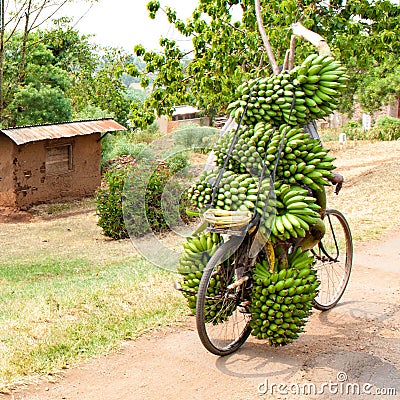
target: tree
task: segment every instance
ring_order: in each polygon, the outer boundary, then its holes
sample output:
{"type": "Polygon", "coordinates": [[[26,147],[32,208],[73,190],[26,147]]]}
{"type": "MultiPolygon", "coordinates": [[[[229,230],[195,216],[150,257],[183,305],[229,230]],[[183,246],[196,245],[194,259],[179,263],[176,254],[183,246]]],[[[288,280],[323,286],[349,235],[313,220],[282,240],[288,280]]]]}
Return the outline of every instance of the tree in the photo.
{"type": "Polygon", "coordinates": [[[363,83],[358,92],[358,98],[364,109],[369,112],[373,112],[379,110],[383,104],[391,104],[399,99],[400,89],[400,66],[397,57],[389,56],[387,60],[381,64],[379,64],[375,67],[368,70],[364,73],[363,83]]]}
{"type": "Polygon", "coordinates": [[[16,42],[15,37],[19,37],[18,48],[18,61],[14,76],[15,85],[18,86],[24,82],[28,47],[29,36],[44,23],[52,18],[54,14],[68,2],[68,0],[16,0],[11,4],[2,0],[0,2],[0,124],[3,120],[3,114],[5,106],[4,91],[5,58],[8,51],[8,46],[9,42],[13,42],[14,47],[16,42]]]}
{"type": "Polygon", "coordinates": [[[114,49],[103,49],[90,43],[88,38],[69,26],[70,20],[65,18],[54,21],[55,26],[45,31],[39,30],[29,32],[25,39],[23,30],[8,35],[2,79],[2,126],[28,125],[69,121],[73,118],[86,119],[101,117],[113,117],[123,124],[127,122],[130,101],[125,87],[120,78],[123,71],[126,56],[114,49]],[[25,41],[23,74],[21,74],[21,41],[25,41]]]}
{"type": "MultiPolygon", "coordinates": [[[[22,80],[17,76],[20,62],[20,57],[14,57],[14,64],[11,56],[7,58],[7,68],[5,72],[4,99],[5,112],[6,120],[2,122],[8,126],[17,126],[58,122],[70,120],[72,113],[71,101],[68,97],[67,92],[70,87],[70,80],[67,72],[57,66],[53,65],[54,57],[50,51],[41,43],[37,43],[37,36],[32,34],[27,40],[27,47],[35,42],[34,50],[25,54],[25,59],[24,76],[22,80]],[[15,79],[21,83],[17,86],[15,84],[15,79]]],[[[19,38],[14,35],[14,40],[19,38]]],[[[14,54],[18,54],[16,50],[14,54]]]]}
{"type": "Polygon", "coordinates": [[[33,85],[29,84],[20,89],[16,92],[12,102],[8,108],[15,116],[14,122],[14,126],[23,126],[27,125],[51,123],[66,121],[70,120],[72,113],[72,109],[70,101],[59,88],[47,85],[43,85],[39,88],[34,87],[33,85]]]}
{"type": "Polygon", "coordinates": [[[128,119],[129,107],[130,103],[126,88],[121,79],[128,56],[120,50],[110,48],[106,49],[90,44],[89,37],[80,34],[69,26],[70,21],[64,18],[55,22],[56,28],[43,33],[43,41],[52,52],[56,60],[55,65],[59,66],[68,72],[71,80],[71,87],[69,92],[75,115],[90,115],[95,108],[102,111],[124,125],[128,119]]]}
{"type": "MultiPolygon", "coordinates": [[[[175,10],[169,7],[162,8],[158,0],[148,2],[149,18],[155,18],[161,11],[181,34],[192,38],[193,49],[190,53],[191,58],[188,64],[182,63],[188,53],[180,49],[176,41],[165,38],[160,38],[161,52],[148,51],[140,44],[135,47],[136,56],[141,56],[146,65],[143,71],[131,64],[129,70],[131,75],[140,77],[142,86],[147,87],[152,79],[152,93],[143,106],[133,102],[131,113],[133,125],[139,128],[154,120],[156,114],[171,115],[175,104],[189,103],[200,107],[210,114],[224,112],[238,84],[252,76],[271,73],[272,69],[258,31],[254,0],[201,0],[188,21],[179,20],[175,10]],[[233,9],[241,14],[239,20],[233,21],[233,9]]],[[[398,6],[387,1],[379,0],[371,3],[366,0],[316,2],[308,0],[261,0],[262,20],[278,65],[284,64],[287,49],[291,46],[291,25],[301,19],[303,25],[326,39],[334,55],[348,68],[350,79],[347,95],[342,104],[342,109],[350,109],[354,96],[363,86],[364,73],[375,68],[392,53],[397,61],[400,54],[400,44],[397,39],[400,33],[400,10],[398,6]]],[[[299,62],[315,50],[309,43],[297,39],[296,58],[299,62]]]]}
{"type": "Polygon", "coordinates": [[[94,93],[93,104],[104,110],[107,110],[114,113],[117,120],[122,124],[126,124],[128,118],[130,102],[126,87],[121,80],[121,76],[125,68],[126,55],[120,49],[106,49],[106,50],[101,60],[100,68],[93,74],[95,92],[94,93]]]}

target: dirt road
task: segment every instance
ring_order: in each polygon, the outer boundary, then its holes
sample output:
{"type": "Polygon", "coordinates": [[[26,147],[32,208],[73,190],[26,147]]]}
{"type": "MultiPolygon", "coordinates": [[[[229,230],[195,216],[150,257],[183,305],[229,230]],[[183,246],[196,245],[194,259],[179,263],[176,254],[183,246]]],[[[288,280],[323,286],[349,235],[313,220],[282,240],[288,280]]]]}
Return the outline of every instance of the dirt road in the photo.
{"type": "Polygon", "coordinates": [[[172,328],[154,333],[139,340],[125,343],[119,353],[93,360],[63,373],[53,383],[45,382],[17,390],[2,397],[7,400],[144,400],[161,398],[166,400],[189,399],[203,400],[304,399],[368,399],[377,398],[400,399],[400,234],[397,230],[378,242],[365,243],[356,248],[354,268],[347,291],[337,307],[326,313],[315,311],[308,323],[306,332],[293,344],[280,348],[272,348],[261,342],[251,338],[237,353],[222,359],[208,353],[199,342],[192,318],[188,318],[186,328],[172,328]]]}

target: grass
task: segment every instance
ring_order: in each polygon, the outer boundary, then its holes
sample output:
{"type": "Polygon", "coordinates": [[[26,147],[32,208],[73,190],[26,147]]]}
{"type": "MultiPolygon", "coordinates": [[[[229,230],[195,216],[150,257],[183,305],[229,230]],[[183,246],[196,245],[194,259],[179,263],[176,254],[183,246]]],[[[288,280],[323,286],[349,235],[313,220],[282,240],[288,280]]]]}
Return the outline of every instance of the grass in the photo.
{"type": "Polygon", "coordinates": [[[173,289],[173,282],[178,277],[174,274],[157,268],[136,254],[129,240],[111,241],[104,238],[97,226],[94,214],[87,213],[66,218],[37,219],[30,223],[18,224],[2,224],[0,234],[0,246],[3,252],[0,265],[0,391],[6,391],[11,386],[34,377],[54,373],[79,361],[117,349],[122,340],[136,338],[153,328],[182,323],[187,312],[183,297],[173,289]]]}
{"type": "Polygon", "coordinates": [[[118,263],[93,265],[87,258],[41,260],[33,264],[22,262],[0,262],[0,377],[0,384],[3,388],[28,376],[48,374],[66,367],[78,360],[104,353],[117,347],[121,340],[135,338],[152,328],[179,322],[186,311],[181,296],[172,289],[173,274],[154,268],[145,260],[134,257],[129,265],[122,265],[118,263]]]}
{"type": "MultiPolygon", "coordinates": [[[[85,359],[118,349],[122,340],[136,338],[154,328],[183,322],[188,311],[182,296],[171,287],[176,275],[156,268],[137,254],[129,240],[111,241],[102,235],[95,216],[93,203],[87,199],[80,204],[75,203],[73,207],[53,204],[47,209],[43,205],[31,223],[1,224],[0,237],[1,258],[0,264],[0,390],[6,391],[8,387],[33,377],[51,374],[85,359]],[[68,212],[68,218],[62,218],[62,212],[68,212]],[[47,218],[52,212],[53,218],[47,218]]],[[[335,142],[327,144],[337,158],[338,171],[344,174],[347,181],[338,197],[329,188],[329,206],[343,212],[349,221],[356,244],[379,236],[399,228],[400,196],[400,142],[382,143],[359,143],[340,149],[335,142]]]]}
{"type": "Polygon", "coordinates": [[[75,212],[78,208],[80,212],[83,212],[93,210],[95,206],[92,197],[87,197],[87,198],[71,200],[63,202],[52,202],[44,204],[33,206],[29,211],[36,216],[42,217],[44,218],[48,216],[55,217],[53,216],[63,215],[69,212],[75,212]]]}

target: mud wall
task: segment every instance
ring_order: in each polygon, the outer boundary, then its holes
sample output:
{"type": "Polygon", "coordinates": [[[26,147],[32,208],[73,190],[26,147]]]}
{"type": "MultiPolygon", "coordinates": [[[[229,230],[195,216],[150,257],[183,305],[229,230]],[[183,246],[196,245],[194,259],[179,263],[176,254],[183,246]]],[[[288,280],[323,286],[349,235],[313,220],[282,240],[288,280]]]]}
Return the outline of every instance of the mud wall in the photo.
{"type": "Polygon", "coordinates": [[[169,120],[165,117],[160,117],[162,118],[158,118],[157,122],[159,127],[160,132],[164,134],[168,134],[181,127],[183,128],[185,124],[195,124],[201,126],[210,126],[210,118],[208,117],[202,117],[190,119],[185,119],[173,121],[169,120]]]}
{"type": "Polygon", "coordinates": [[[15,207],[16,203],[16,198],[14,189],[13,172],[13,163],[12,163],[15,144],[6,136],[0,133],[0,206],[11,207],[15,207]]]}
{"type": "Polygon", "coordinates": [[[100,164],[101,158],[101,143],[96,141],[100,138],[100,134],[85,135],[72,138],[45,140],[18,146],[13,159],[13,175],[16,204],[19,208],[23,209],[32,205],[52,200],[81,197],[93,194],[100,184],[101,178],[100,164]]]}
{"type": "Polygon", "coordinates": [[[168,121],[167,125],[167,129],[166,133],[171,133],[175,130],[179,128],[184,128],[185,125],[195,124],[201,126],[209,126],[210,124],[210,118],[208,117],[202,117],[200,118],[186,119],[182,120],[172,121],[168,121]]]}

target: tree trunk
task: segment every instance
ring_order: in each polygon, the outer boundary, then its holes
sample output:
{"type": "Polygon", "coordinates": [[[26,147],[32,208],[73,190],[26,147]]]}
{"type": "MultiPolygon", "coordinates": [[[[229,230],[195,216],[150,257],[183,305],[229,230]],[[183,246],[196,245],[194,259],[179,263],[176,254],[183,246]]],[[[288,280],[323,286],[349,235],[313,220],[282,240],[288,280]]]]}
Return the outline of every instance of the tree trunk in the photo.
{"type": "Polygon", "coordinates": [[[18,74],[19,72],[18,83],[18,84],[22,84],[25,78],[25,65],[26,57],[27,43],[29,32],[29,22],[31,10],[32,0],[29,0],[26,12],[25,13],[25,23],[22,42],[21,45],[21,57],[18,74]]]}
{"type": "MultiPolygon", "coordinates": [[[[287,54],[285,61],[284,69],[289,69],[293,68],[294,54],[295,37],[299,37],[308,41],[316,47],[319,54],[331,55],[330,49],[325,40],[318,34],[306,28],[299,22],[292,25],[294,37],[291,38],[291,42],[290,49],[287,54]]],[[[255,9],[258,27],[273,73],[277,75],[281,72],[277,64],[267,35],[265,31],[262,16],[260,0],[255,0],[255,9]]]]}
{"type": "Polygon", "coordinates": [[[2,127],[3,116],[4,104],[3,86],[4,70],[4,20],[4,13],[5,9],[4,4],[4,0],[0,0],[0,127],[2,127]]]}

